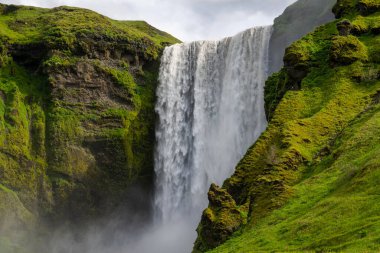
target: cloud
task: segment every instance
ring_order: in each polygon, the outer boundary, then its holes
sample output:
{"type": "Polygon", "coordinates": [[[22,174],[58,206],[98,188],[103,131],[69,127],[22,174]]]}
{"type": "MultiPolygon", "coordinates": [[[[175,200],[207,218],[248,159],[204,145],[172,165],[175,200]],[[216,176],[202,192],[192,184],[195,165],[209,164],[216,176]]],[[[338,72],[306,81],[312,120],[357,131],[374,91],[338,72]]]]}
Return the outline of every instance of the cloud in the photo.
{"type": "Polygon", "coordinates": [[[171,34],[184,41],[200,40],[207,39],[219,39],[224,37],[231,36],[241,31],[254,26],[265,25],[271,24],[276,16],[280,15],[285,8],[296,0],[190,0],[83,0],[0,0],[0,2],[7,4],[18,4],[45,7],[54,7],[64,5],[81,7],[90,9],[112,18],[122,20],[144,20],[148,22],[152,25],[171,34]]]}

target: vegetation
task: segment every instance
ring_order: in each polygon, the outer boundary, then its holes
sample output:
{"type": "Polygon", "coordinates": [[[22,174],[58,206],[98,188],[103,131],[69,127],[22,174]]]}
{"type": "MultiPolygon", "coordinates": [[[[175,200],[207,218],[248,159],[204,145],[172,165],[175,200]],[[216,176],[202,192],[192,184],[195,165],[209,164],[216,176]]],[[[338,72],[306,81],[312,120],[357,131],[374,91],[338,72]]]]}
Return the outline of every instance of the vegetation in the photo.
{"type": "MultiPolygon", "coordinates": [[[[265,92],[266,111],[270,120],[268,128],[239,163],[233,176],[225,181],[223,188],[233,198],[237,206],[249,205],[247,225],[241,222],[238,229],[225,243],[223,238],[218,242],[220,246],[208,252],[378,252],[380,235],[379,210],[379,176],[380,171],[378,126],[380,117],[380,66],[378,60],[378,33],[374,29],[378,15],[377,1],[360,1],[340,0],[334,9],[337,16],[341,19],[321,27],[294,44],[287,50],[284,58],[285,66],[281,71],[268,79],[265,92]],[[344,19],[356,26],[360,23],[367,27],[359,33],[353,30],[354,35],[338,35],[337,24],[344,19]],[[370,6],[371,12],[364,12],[361,6],[364,2],[370,6]]],[[[203,252],[215,247],[206,240],[200,248],[197,244],[195,250],[203,252]]],[[[212,228],[212,224],[201,222],[199,230],[212,228]]],[[[205,240],[200,232],[198,241],[205,240]]],[[[217,230],[210,230],[209,234],[217,233],[217,230]]]]}

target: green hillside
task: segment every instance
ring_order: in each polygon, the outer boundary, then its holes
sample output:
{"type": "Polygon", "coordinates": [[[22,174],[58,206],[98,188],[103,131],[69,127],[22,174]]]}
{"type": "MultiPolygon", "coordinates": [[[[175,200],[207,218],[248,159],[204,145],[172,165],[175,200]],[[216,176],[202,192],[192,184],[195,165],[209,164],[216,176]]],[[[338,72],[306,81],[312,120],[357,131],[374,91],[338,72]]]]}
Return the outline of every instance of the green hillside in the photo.
{"type": "Polygon", "coordinates": [[[267,114],[270,121],[268,128],[239,163],[233,176],[226,180],[222,189],[212,185],[209,194],[210,206],[204,212],[198,230],[198,236],[194,252],[309,252],[380,252],[380,246],[380,48],[380,2],[376,0],[339,0],[334,9],[337,20],[321,27],[288,48],[284,57],[285,67],[279,72],[270,77],[266,84],[265,97],[267,114]]]}

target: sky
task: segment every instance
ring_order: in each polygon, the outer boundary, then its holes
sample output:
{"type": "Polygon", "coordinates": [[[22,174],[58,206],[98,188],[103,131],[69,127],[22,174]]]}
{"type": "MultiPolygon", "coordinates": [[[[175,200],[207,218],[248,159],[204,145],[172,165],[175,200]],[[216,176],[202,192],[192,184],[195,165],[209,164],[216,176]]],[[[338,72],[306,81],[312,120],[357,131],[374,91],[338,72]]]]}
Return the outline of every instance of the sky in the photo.
{"type": "Polygon", "coordinates": [[[183,41],[206,40],[214,40],[234,35],[239,32],[255,26],[268,25],[272,24],[275,17],[279,16],[287,6],[297,0],[0,0],[0,3],[11,4],[29,5],[43,7],[55,7],[65,5],[87,8],[93,10],[111,18],[121,20],[144,20],[159,29],[169,33],[183,41]]]}

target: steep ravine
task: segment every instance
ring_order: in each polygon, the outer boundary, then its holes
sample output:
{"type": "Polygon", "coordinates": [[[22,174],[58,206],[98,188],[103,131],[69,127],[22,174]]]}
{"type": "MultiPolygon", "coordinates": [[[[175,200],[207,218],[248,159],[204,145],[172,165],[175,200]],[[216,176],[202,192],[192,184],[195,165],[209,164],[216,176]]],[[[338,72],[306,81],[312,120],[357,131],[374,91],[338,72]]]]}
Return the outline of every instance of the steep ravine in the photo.
{"type": "Polygon", "coordinates": [[[378,1],[357,0],[339,0],[333,9],[338,20],[320,27],[286,49],[283,69],[269,78],[265,88],[266,113],[270,121],[267,129],[239,163],[234,174],[220,187],[212,185],[208,194],[210,205],[204,212],[198,230],[198,237],[195,252],[234,252],[336,252],[379,252],[379,215],[380,152],[378,128],[379,120],[380,66],[379,19],[380,5],[378,1]],[[244,214],[248,221],[237,218],[242,209],[248,210],[244,214]],[[227,241],[225,235],[229,235],[236,231],[227,241]]]}

